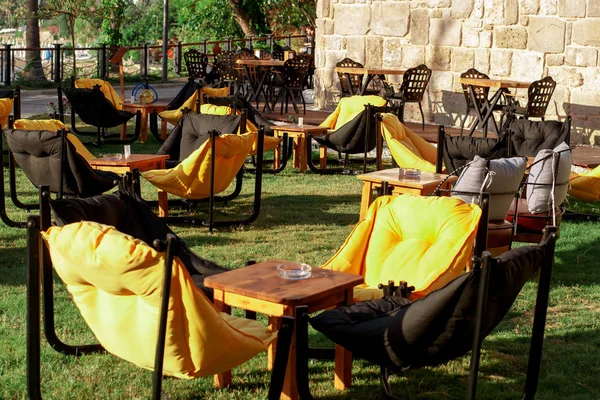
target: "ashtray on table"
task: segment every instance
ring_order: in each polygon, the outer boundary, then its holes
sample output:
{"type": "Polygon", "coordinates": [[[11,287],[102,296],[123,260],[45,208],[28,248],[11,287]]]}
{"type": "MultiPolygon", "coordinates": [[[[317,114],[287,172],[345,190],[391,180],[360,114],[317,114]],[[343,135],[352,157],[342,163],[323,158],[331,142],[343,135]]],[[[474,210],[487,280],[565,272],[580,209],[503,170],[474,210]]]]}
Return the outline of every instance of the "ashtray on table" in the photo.
{"type": "Polygon", "coordinates": [[[312,273],[312,268],[309,264],[291,263],[285,263],[277,266],[277,273],[279,277],[290,280],[298,280],[307,279],[311,277],[312,273]]]}
{"type": "Polygon", "coordinates": [[[399,171],[399,179],[413,179],[415,180],[420,179],[421,172],[419,169],[413,168],[400,168],[399,171]]]}
{"type": "Polygon", "coordinates": [[[121,160],[123,156],[122,154],[118,153],[112,153],[108,154],[105,154],[101,157],[107,160],[121,160]]]}

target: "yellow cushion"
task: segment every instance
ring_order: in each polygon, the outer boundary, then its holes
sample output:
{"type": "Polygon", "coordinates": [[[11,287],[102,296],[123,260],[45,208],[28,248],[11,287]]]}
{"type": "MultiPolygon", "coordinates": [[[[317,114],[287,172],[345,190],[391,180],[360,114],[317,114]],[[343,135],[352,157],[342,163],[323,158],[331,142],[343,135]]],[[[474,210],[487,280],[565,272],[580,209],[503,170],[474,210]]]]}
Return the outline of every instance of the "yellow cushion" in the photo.
{"type": "MultiPolygon", "coordinates": [[[[14,122],[15,129],[30,130],[45,130],[55,132],[59,130],[66,129],[66,125],[59,120],[54,119],[40,120],[19,119],[14,122]]],[[[67,134],[67,138],[74,146],[77,152],[87,160],[95,159],[96,158],[74,134],[67,134]]]]}
{"type": "Polygon", "coordinates": [[[381,283],[385,284],[390,280],[407,282],[416,288],[411,297],[415,299],[424,296],[434,290],[440,288],[452,279],[460,274],[469,263],[481,211],[477,205],[464,203],[462,199],[451,197],[424,197],[405,194],[397,197],[386,196],[378,197],[370,207],[365,218],[358,223],[338,252],[322,267],[356,274],[365,276],[365,284],[354,293],[357,300],[382,297],[382,290],[376,291],[377,285],[381,283]]]}
{"type": "Polygon", "coordinates": [[[370,104],[377,106],[384,106],[388,101],[378,96],[370,95],[368,96],[358,96],[346,97],[341,99],[333,113],[328,116],[327,119],[320,124],[321,127],[327,127],[333,130],[336,130],[350,121],[360,113],[365,110],[365,105],[370,104]]]}
{"type": "MultiPolygon", "coordinates": [[[[159,188],[171,194],[190,199],[201,199],[210,196],[210,182],[211,156],[212,150],[210,140],[207,140],[204,144],[174,168],[142,172],[142,176],[159,188]]],[[[216,137],[215,184],[215,194],[225,191],[242,166],[257,137],[256,131],[240,135],[227,134],[216,137]]]]}
{"type": "Polygon", "coordinates": [[[122,108],[122,100],[113,87],[110,83],[101,79],[84,78],[80,78],[75,80],[75,88],[84,88],[93,89],[94,86],[99,85],[101,91],[104,95],[113,105],[116,109],[121,110],[122,108]]]}
{"type": "MultiPolygon", "coordinates": [[[[164,268],[164,254],[156,251],[141,241],[118,231],[112,227],[90,222],[82,222],[59,227],[51,227],[43,236],[48,244],[53,264],[59,276],[65,283],[84,319],[106,350],[147,370],[153,368],[158,328],[164,268]]],[[[220,314],[202,292],[195,287],[191,278],[177,257],[173,265],[165,350],[164,374],[184,378],[207,376],[228,370],[244,362],[265,349],[276,336],[255,321],[249,322],[220,314]]]]}
{"type": "Polygon", "coordinates": [[[229,94],[229,89],[228,87],[220,88],[216,88],[204,87],[200,89],[201,93],[201,103],[203,104],[203,95],[205,94],[210,97],[227,97],[229,94]]]}
{"type": "Polygon", "coordinates": [[[570,181],[570,185],[569,194],[583,201],[600,201],[600,166],[599,166],[581,175],[574,173],[570,181]]]}
{"type": "Polygon", "coordinates": [[[13,99],[9,98],[1,98],[0,101],[0,128],[2,128],[6,126],[8,119],[8,118],[12,111],[13,105],[13,99]]]}
{"type": "MultiPolygon", "coordinates": [[[[168,110],[158,113],[160,117],[175,126],[183,116],[183,110],[187,108],[195,112],[197,96],[197,91],[195,94],[189,97],[183,105],[179,109],[173,110],[168,110]]],[[[200,114],[227,115],[233,115],[233,110],[231,107],[223,106],[218,106],[210,104],[202,104],[200,110],[200,114]]],[[[247,120],[246,125],[246,132],[254,132],[259,129],[251,122],[247,120]]],[[[242,112],[237,109],[237,116],[242,112]]]]}
{"type": "Polygon", "coordinates": [[[429,172],[436,172],[436,161],[437,149],[408,128],[393,114],[385,113],[382,116],[382,133],[393,157],[399,167],[408,168],[416,168],[422,171],[429,172]]]}

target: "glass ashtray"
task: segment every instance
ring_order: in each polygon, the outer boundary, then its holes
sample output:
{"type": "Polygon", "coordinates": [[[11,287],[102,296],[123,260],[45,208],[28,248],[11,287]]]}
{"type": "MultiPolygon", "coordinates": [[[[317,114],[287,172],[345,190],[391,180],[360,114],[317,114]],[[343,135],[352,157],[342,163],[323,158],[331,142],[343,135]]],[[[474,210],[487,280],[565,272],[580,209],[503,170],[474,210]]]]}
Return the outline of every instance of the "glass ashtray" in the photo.
{"type": "Polygon", "coordinates": [[[279,277],[290,280],[298,280],[307,279],[311,277],[312,273],[312,268],[309,264],[289,263],[277,265],[277,273],[279,277]]]}
{"type": "Polygon", "coordinates": [[[399,178],[402,179],[416,179],[420,178],[421,172],[419,169],[413,168],[400,168],[399,171],[399,178]]]}
{"type": "Polygon", "coordinates": [[[109,154],[105,154],[101,157],[108,160],[121,160],[123,156],[122,154],[118,153],[111,153],[109,154]]]}

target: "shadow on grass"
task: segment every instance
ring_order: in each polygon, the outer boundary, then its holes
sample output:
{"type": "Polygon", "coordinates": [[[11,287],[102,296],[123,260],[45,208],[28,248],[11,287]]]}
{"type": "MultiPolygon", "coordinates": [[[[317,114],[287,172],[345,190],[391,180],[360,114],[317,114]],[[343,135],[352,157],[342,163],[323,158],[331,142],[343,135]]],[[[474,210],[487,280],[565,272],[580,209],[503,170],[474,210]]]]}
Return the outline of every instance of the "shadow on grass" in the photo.
{"type": "Polygon", "coordinates": [[[0,253],[0,286],[16,286],[25,285],[27,273],[26,268],[26,247],[10,247],[8,248],[3,248],[0,253]]]}

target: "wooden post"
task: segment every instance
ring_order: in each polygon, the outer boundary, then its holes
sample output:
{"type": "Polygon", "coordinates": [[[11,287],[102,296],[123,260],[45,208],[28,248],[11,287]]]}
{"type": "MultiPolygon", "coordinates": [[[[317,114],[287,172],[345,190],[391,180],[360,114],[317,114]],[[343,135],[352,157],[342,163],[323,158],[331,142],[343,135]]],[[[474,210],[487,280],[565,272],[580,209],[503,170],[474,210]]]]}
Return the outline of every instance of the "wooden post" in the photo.
{"type": "Polygon", "coordinates": [[[125,103],[124,82],[123,56],[130,49],[126,47],[120,47],[110,59],[109,62],[112,64],[118,64],[119,66],[120,89],[121,101],[125,103]]]}

